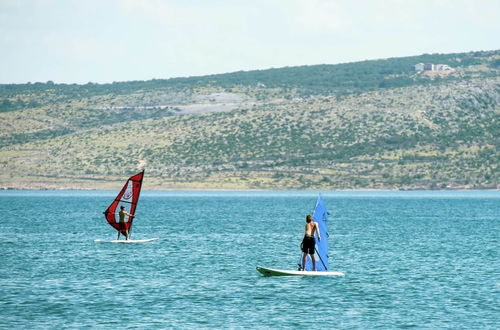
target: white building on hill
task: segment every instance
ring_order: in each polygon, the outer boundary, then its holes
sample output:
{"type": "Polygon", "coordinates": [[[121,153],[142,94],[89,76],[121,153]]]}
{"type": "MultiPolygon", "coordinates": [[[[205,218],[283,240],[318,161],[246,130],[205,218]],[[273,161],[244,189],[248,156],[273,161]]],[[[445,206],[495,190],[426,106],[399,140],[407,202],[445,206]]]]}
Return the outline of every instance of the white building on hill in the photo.
{"type": "Polygon", "coordinates": [[[423,63],[420,63],[413,65],[413,70],[418,72],[423,71],[444,71],[453,70],[449,65],[443,64],[423,63]]]}
{"type": "Polygon", "coordinates": [[[424,63],[419,63],[415,65],[414,64],[413,69],[416,71],[424,71],[424,63]]]}

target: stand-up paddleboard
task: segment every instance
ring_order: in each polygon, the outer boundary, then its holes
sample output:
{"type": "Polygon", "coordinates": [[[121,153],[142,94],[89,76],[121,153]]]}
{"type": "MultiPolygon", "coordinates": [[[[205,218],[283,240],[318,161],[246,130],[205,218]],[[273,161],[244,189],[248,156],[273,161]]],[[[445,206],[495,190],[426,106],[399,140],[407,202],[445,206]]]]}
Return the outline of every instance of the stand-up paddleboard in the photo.
{"type": "Polygon", "coordinates": [[[257,271],[258,271],[265,276],[344,276],[345,274],[341,272],[331,271],[308,271],[288,270],[284,270],[262,267],[256,267],[257,271]]]}
{"type": "Polygon", "coordinates": [[[93,241],[95,242],[114,243],[125,244],[143,243],[155,241],[159,239],[160,238],[149,238],[151,239],[147,239],[131,240],[132,239],[126,240],[112,240],[110,241],[97,239],[93,241]]]}

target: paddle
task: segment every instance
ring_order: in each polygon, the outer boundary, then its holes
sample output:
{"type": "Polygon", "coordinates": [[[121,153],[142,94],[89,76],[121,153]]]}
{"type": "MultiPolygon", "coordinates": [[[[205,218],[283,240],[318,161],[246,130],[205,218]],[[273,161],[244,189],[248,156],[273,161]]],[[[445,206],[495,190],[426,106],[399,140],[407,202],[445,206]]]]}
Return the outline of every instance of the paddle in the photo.
{"type": "Polygon", "coordinates": [[[328,271],[328,268],[327,268],[316,247],[315,248],[316,254],[317,254],[326,271],[328,271]]]}

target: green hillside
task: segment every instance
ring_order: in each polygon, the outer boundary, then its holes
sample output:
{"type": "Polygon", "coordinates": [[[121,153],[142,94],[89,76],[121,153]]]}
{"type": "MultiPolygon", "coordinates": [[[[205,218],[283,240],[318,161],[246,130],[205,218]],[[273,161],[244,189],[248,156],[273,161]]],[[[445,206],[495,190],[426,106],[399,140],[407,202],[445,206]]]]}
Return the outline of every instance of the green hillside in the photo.
{"type": "Polygon", "coordinates": [[[498,188],[499,130],[500,51],[455,54],[438,54],[333,65],[306,66],[175,79],[79,85],[57,84],[50,82],[0,86],[0,187],[41,189],[64,188],[89,189],[114,188],[129,174],[144,168],[147,174],[146,189],[197,189],[210,188],[233,189],[399,189],[498,188]],[[454,70],[416,73],[411,67],[418,63],[446,64],[454,70]]]}

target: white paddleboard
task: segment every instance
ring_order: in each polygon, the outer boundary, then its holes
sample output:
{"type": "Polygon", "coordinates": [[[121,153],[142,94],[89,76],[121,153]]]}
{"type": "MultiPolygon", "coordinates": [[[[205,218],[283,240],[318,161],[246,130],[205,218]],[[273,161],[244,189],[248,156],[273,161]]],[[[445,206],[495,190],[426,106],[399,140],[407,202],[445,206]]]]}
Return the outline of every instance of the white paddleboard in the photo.
{"type": "Polygon", "coordinates": [[[160,239],[158,238],[151,238],[149,239],[131,240],[112,240],[110,241],[97,239],[93,241],[95,242],[101,242],[114,243],[127,244],[142,243],[154,241],[160,239]]]}
{"type": "Polygon", "coordinates": [[[289,270],[285,270],[275,269],[263,267],[256,267],[257,271],[258,271],[265,276],[344,276],[345,274],[341,272],[331,271],[309,271],[289,270]]]}

